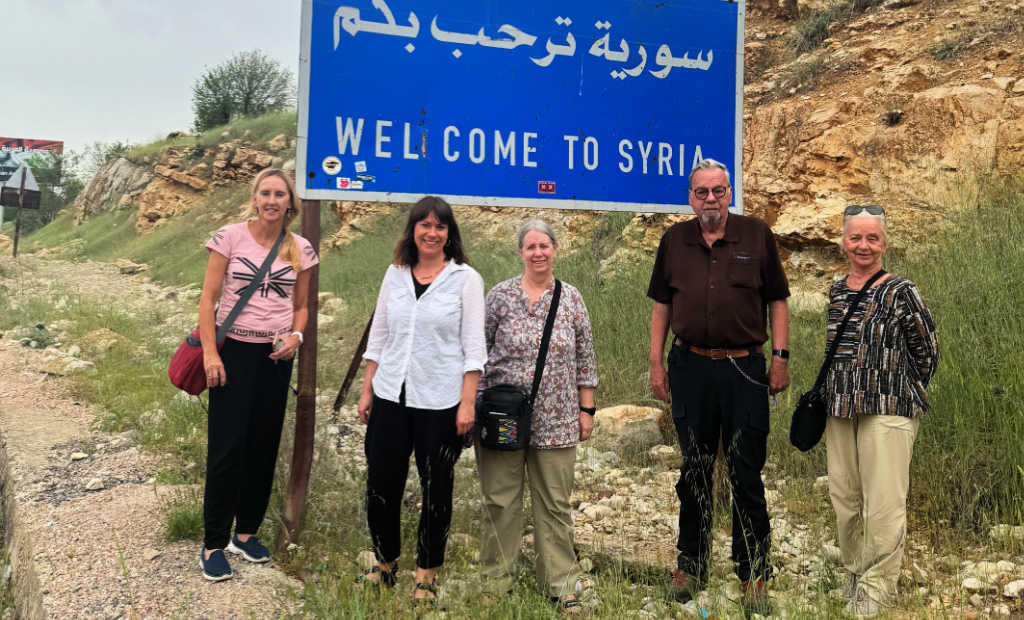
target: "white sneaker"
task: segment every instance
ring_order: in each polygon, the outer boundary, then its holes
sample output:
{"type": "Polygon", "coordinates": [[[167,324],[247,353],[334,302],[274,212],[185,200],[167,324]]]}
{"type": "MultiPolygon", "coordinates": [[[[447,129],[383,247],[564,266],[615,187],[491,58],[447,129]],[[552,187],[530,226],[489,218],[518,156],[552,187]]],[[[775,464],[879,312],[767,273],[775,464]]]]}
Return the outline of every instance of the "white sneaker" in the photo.
{"type": "Polygon", "coordinates": [[[855,598],[848,603],[845,609],[846,613],[853,615],[859,618],[873,617],[881,611],[881,607],[879,603],[870,597],[864,589],[857,587],[855,598]]]}

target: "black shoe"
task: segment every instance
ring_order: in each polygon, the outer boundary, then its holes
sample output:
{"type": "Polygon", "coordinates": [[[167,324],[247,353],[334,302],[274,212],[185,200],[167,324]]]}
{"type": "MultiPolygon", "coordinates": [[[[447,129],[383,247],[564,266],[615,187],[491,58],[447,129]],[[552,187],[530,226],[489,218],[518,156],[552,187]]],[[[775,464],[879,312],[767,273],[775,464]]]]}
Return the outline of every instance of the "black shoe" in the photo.
{"type": "Polygon", "coordinates": [[[200,566],[202,570],[204,579],[214,582],[223,581],[232,578],[232,571],[222,549],[213,550],[208,559],[205,555],[205,548],[200,553],[200,566]]]}
{"type": "Polygon", "coordinates": [[[700,591],[700,587],[697,578],[681,569],[678,569],[672,573],[672,580],[669,587],[672,598],[676,601],[684,604],[693,599],[695,594],[700,591]]]}
{"type": "Polygon", "coordinates": [[[270,561],[270,555],[269,551],[255,536],[251,536],[247,541],[241,542],[236,535],[233,535],[225,551],[242,556],[245,560],[255,563],[264,563],[270,561]]]}

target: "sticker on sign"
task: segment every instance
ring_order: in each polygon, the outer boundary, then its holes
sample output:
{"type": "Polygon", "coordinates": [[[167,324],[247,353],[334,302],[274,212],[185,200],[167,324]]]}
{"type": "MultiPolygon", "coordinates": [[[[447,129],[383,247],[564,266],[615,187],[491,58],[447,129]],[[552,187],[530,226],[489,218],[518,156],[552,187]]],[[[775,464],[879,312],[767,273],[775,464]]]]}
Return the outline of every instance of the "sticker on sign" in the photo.
{"type": "Polygon", "coordinates": [[[537,181],[537,192],[541,194],[556,194],[556,183],[551,181],[537,181]]]}

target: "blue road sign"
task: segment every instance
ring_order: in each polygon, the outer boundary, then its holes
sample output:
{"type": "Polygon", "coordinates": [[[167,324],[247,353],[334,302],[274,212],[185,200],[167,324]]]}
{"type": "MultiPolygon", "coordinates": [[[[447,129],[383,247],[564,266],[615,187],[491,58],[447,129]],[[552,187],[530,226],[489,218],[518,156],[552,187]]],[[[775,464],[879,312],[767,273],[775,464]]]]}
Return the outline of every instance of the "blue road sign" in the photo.
{"type": "Polygon", "coordinates": [[[737,211],[741,211],[743,1],[704,0],[303,0],[297,171],[300,196],[310,199],[410,202],[432,193],[462,204],[669,212],[686,211],[688,176],[694,164],[707,157],[724,162],[732,173],[737,211]]]}

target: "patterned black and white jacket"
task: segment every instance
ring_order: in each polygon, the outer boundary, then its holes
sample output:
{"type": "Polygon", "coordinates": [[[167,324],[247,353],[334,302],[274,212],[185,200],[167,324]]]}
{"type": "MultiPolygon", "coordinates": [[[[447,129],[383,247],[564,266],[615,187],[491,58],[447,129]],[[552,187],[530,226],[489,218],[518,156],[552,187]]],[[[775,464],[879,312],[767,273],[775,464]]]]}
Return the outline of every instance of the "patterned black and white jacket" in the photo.
{"type": "MultiPolygon", "coordinates": [[[[867,293],[854,313],[842,336],[823,389],[830,416],[853,418],[860,415],[892,415],[915,418],[930,408],[924,392],[936,370],[939,359],[938,342],[933,318],[915,285],[905,278],[890,276],[867,293]]],[[[858,291],[848,288],[845,277],[830,288],[827,322],[826,352],[835,337],[836,331],[858,291]]]]}

